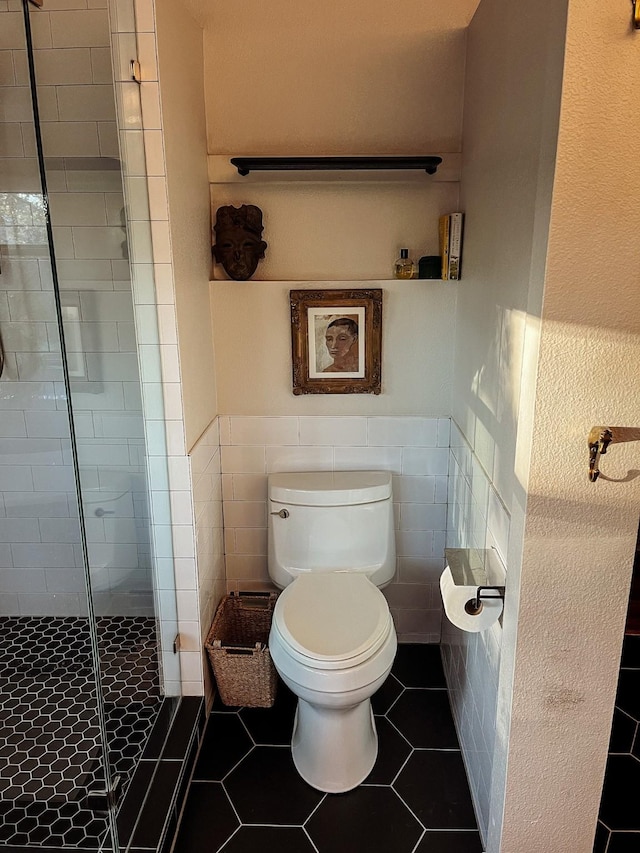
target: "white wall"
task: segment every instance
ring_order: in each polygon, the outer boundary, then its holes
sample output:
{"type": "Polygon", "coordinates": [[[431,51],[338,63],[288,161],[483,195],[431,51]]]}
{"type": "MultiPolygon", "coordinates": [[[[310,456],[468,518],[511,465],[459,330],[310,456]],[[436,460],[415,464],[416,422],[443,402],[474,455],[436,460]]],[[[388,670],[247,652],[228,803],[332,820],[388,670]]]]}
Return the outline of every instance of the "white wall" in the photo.
{"type": "Polygon", "coordinates": [[[168,193],[171,254],[173,265],[184,407],[187,449],[190,449],[216,416],[216,389],[212,337],[209,319],[210,223],[206,151],[202,30],[181,4],[167,0],[156,0],[155,5],[157,23],[158,55],[163,134],[168,193]]]}
{"type": "MultiPolygon", "coordinates": [[[[488,714],[490,731],[457,712],[472,788],[477,794],[491,778],[490,803],[476,797],[490,853],[531,853],[552,848],[584,853],[592,849],[606,757],[638,519],[636,482],[588,484],[586,437],[592,423],[634,424],[638,330],[637,289],[631,280],[620,279],[614,298],[605,298],[594,255],[604,245],[624,270],[638,268],[638,247],[623,236],[637,229],[640,214],[637,182],[629,156],[638,119],[622,76],[639,62],[627,4],[570,3],[563,78],[565,5],[549,2],[522,10],[500,0],[483,0],[469,30],[462,196],[467,215],[465,274],[458,299],[454,415],[473,453],[472,462],[509,511],[508,575],[501,647],[484,656],[484,684],[496,684],[496,714],[488,714]],[[603,571],[607,576],[607,606],[596,612],[587,589],[602,588],[603,571]],[[476,755],[478,734],[487,743],[496,736],[492,762],[476,755]],[[604,156],[611,167],[586,175],[581,164],[604,156]]],[[[615,448],[609,473],[621,479],[634,464],[632,448],[615,448]]],[[[449,677],[456,682],[455,662],[472,667],[476,682],[479,656],[464,641],[462,654],[453,649],[449,677]]],[[[479,708],[488,691],[478,686],[473,700],[479,708]]],[[[474,535],[472,511],[467,532],[474,535]]]]}
{"type": "MultiPolygon", "coordinates": [[[[390,273],[401,246],[408,246],[414,258],[438,252],[438,216],[458,206],[459,157],[452,157],[435,179],[422,174],[347,176],[320,181],[310,174],[225,179],[219,160],[210,163],[212,214],[221,205],[257,204],[263,211],[267,254],[250,282],[229,282],[216,264],[210,289],[221,433],[227,581],[229,588],[268,586],[266,567],[266,474],[276,470],[383,468],[395,473],[399,570],[397,581],[387,592],[401,640],[439,641],[441,615],[437,581],[443,566],[445,516],[443,498],[448,454],[443,444],[424,444],[423,424],[449,423],[456,285],[430,281],[395,282],[390,273]],[[290,289],[375,287],[383,289],[382,394],[294,395],[292,389],[290,289]],[[441,453],[437,492],[426,456],[441,453]]],[[[209,4],[196,3],[205,23],[205,85],[209,154],[397,154],[459,152],[465,35],[472,2],[464,0],[446,6],[407,0],[394,10],[378,0],[301,7],[286,0],[266,6],[250,0],[239,17],[233,4],[220,0],[209,4]]]]}
{"type": "Polygon", "coordinates": [[[159,315],[159,334],[168,452],[167,500],[171,503],[173,561],[171,581],[175,583],[180,649],[181,686],[183,695],[211,695],[211,684],[203,644],[216,606],[224,590],[224,575],[220,483],[220,465],[212,336],[209,301],[210,233],[202,64],[202,30],[182,4],[137,0],[136,9],[138,52],[142,68],[142,114],[153,238],[152,247],[157,294],[167,301],[159,315]]]}
{"type": "MultiPolygon", "coordinates": [[[[267,243],[267,249],[252,279],[254,283],[291,280],[328,281],[348,280],[359,284],[368,280],[392,278],[392,269],[401,247],[407,247],[416,264],[421,256],[438,254],[438,216],[457,209],[459,166],[456,158],[456,168],[440,175],[429,176],[422,172],[397,172],[392,179],[386,171],[382,180],[378,172],[348,172],[332,180],[318,181],[318,173],[287,173],[288,181],[274,182],[262,173],[251,173],[246,182],[236,181],[211,183],[212,216],[221,205],[255,204],[263,211],[263,238],[267,243]],[[368,180],[358,180],[354,177],[365,174],[368,180]]],[[[228,279],[221,265],[214,263],[213,278],[224,281],[228,279]]]]}
{"type": "Polygon", "coordinates": [[[241,15],[232,0],[212,0],[205,42],[206,95],[210,153],[255,154],[423,154],[425,144],[434,151],[459,151],[461,123],[461,100],[464,59],[464,29],[478,0],[457,0],[444,6],[432,0],[405,0],[392,6],[380,0],[332,0],[319,4],[300,4],[292,0],[278,0],[267,5],[257,0],[245,0],[241,15]]]}
{"type": "MultiPolygon", "coordinates": [[[[500,660],[503,637],[502,618],[487,631],[475,633],[462,632],[443,615],[440,641],[451,706],[462,747],[471,791],[482,836],[486,838],[490,816],[492,771],[497,729],[496,724],[500,660]]],[[[452,422],[448,488],[448,513],[446,543],[449,548],[494,549],[502,562],[506,563],[510,529],[510,516],[487,475],[456,424],[452,422]]]]}
{"type": "MultiPolygon", "coordinates": [[[[210,666],[204,659],[203,649],[219,602],[226,591],[223,528],[221,465],[221,454],[218,419],[216,419],[199,440],[190,453],[193,511],[195,519],[197,568],[195,583],[197,593],[195,597],[187,590],[178,591],[178,611],[181,618],[180,632],[186,653],[202,663],[203,691],[208,704],[213,698],[213,687],[210,666]]],[[[190,498],[189,494],[181,496],[174,495],[172,502],[174,514],[178,516],[185,508],[190,498]]]]}
{"type": "MultiPolygon", "coordinates": [[[[219,408],[222,413],[241,415],[411,415],[448,416],[451,404],[452,349],[454,326],[456,284],[426,281],[389,282],[371,281],[366,286],[383,288],[382,391],[380,395],[359,394],[343,395],[292,395],[290,288],[309,287],[307,282],[280,282],[258,283],[212,282],[211,287],[212,323],[215,337],[219,408]]],[[[337,282],[326,286],[339,287],[337,282]]]]}
{"type": "Polygon", "coordinates": [[[515,653],[518,612],[518,584],[522,545],[522,519],[526,506],[529,435],[536,375],[538,326],[541,310],[562,75],[565,7],[563,3],[549,2],[522,10],[500,0],[482,0],[468,31],[463,144],[462,208],[466,212],[464,273],[457,302],[453,415],[462,435],[459,451],[453,450],[448,545],[481,547],[496,545],[507,566],[507,599],[502,626],[482,635],[466,635],[448,626],[445,636],[445,657],[453,707],[483,836],[489,839],[487,850],[498,851],[511,689],[508,672],[515,653]]]}
{"type": "Polygon", "coordinates": [[[507,763],[502,851],[540,851],[551,838],[556,848],[588,853],[592,848],[606,759],[638,525],[639,483],[626,475],[638,465],[638,444],[615,446],[602,461],[604,480],[588,482],[586,437],[592,424],[637,425],[637,369],[640,339],[640,296],[637,285],[640,245],[627,237],[640,228],[640,177],[634,166],[633,147],[639,126],[636,100],[625,82],[640,71],[637,34],[630,28],[629,7],[625,0],[570,2],[561,116],[546,273],[526,520],[524,531],[510,733],[503,760],[507,763]],[[593,261],[601,248],[622,272],[605,297],[602,273],[593,261]],[[586,174],[577,162],[605,158],[608,167],[586,174]],[[594,609],[590,589],[603,590],[604,606],[594,609]]]}
{"type": "MultiPolygon", "coordinates": [[[[301,6],[293,0],[276,0],[267,6],[257,0],[247,0],[240,15],[235,4],[226,0],[196,3],[205,18],[205,86],[209,153],[223,155],[355,155],[448,154],[460,152],[465,28],[478,0],[459,0],[444,4],[429,0],[404,0],[392,6],[382,0],[338,0],[301,6]]],[[[255,203],[263,210],[267,253],[253,280],[352,280],[389,279],[400,247],[407,246],[413,258],[437,253],[437,216],[457,208],[457,174],[446,184],[418,172],[403,174],[402,180],[376,182],[376,173],[365,173],[366,180],[354,181],[352,173],[319,183],[317,174],[297,174],[295,183],[271,174],[265,182],[251,176],[231,184],[215,183],[212,187],[212,211],[225,204],[255,203]]],[[[224,280],[223,268],[215,266],[215,277],[224,280]]]]}

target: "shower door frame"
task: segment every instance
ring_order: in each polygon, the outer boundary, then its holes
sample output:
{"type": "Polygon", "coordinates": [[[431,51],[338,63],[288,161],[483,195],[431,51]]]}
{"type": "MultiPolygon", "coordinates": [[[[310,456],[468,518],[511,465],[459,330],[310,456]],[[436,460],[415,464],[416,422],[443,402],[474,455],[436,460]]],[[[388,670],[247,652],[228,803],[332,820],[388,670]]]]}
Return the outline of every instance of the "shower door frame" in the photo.
{"type": "MultiPolygon", "coordinates": [[[[102,805],[108,809],[110,839],[115,851],[119,847],[115,822],[115,789],[118,783],[109,762],[104,700],[100,675],[100,663],[96,630],[96,613],[91,593],[90,566],[75,422],[73,416],[73,399],[69,369],[69,358],[65,341],[63,316],[53,237],[53,226],[49,212],[46,170],[40,123],[32,39],[30,30],[29,5],[42,8],[42,3],[31,0],[22,0],[25,23],[25,45],[29,70],[29,81],[34,115],[33,122],[42,195],[46,210],[45,223],[52,277],[56,320],[60,338],[60,355],[63,367],[63,382],[66,396],[73,475],[75,483],[80,531],[80,542],[87,595],[93,664],[92,671],[97,693],[97,715],[101,734],[100,743],[105,775],[105,788],[94,801],[95,806],[102,797],[102,805]]],[[[170,677],[172,684],[169,694],[175,696],[179,695],[175,685],[180,685],[179,660],[173,640],[177,637],[177,616],[174,590],[172,599],[163,588],[164,594],[160,622],[163,641],[162,656],[166,676],[167,664],[174,665],[170,677]],[[172,618],[175,623],[171,631],[172,618]]],[[[169,493],[165,444],[163,459],[159,459],[157,436],[156,435],[155,468],[155,491],[169,493]]],[[[173,552],[170,534],[171,520],[168,515],[159,526],[164,549],[159,549],[164,563],[173,562],[173,552]]],[[[154,594],[158,613],[158,568],[156,562],[158,537],[152,534],[152,564],[154,568],[154,594]]],[[[151,507],[154,495],[147,483],[151,507]]],[[[159,516],[154,513],[151,520],[152,529],[159,516]]],[[[162,575],[166,579],[168,565],[164,565],[162,575]]],[[[126,225],[128,238],[130,225],[127,217],[126,225]]],[[[113,51],[113,34],[111,40],[113,51]]],[[[145,417],[145,434],[147,425],[145,417]]]]}

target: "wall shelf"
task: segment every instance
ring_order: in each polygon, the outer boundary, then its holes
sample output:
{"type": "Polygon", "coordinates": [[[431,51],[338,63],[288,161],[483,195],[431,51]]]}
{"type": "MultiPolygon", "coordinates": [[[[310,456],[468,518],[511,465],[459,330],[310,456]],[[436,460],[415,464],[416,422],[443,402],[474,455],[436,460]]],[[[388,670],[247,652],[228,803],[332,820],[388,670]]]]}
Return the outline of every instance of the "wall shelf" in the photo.
{"type": "Polygon", "coordinates": [[[417,183],[446,182],[460,181],[461,153],[440,153],[426,156],[362,157],[246,157],[216,154],[208,156],[209,183],[235,183],[245,185],[252,183],[309,183],[352,182],[356,183],[405,182],[417,183]],[[428,161],[435,161],[435,170],[431,175],[427,171],[428,161]],[[243,169],[248,163],[248,174],[242,175],[238,173],[238,163],[243,169]],[[282,163],[295,164],[282,167],[282,163]]]}
{"type": "Polygon", "coordinates": [[[429,155],[422,156],[352,156],[256,157],[235,157],[230,159],[231,164],[236,167],[240,175],[245,176],[252,171],[322,171],[423,170],[430,175],[434,174],[442,161],[441,157],[429,155]]]}
{"type": "Polygon", "coordinates": [[[329,289],[343,287],[359,288],[364,287],[376,287],[396,285],[401,289],[403,285],[410,287],[423,284],[428,285],[445,285],[450,289],[452,285],[458,285],[459,281],[439,279],[422,279],[418,278],[402,280],[390,277],[367,278],[350,275],[349,278],[340,278],[333,276],[300,279],[260,278],[257,272],[251,279],[243,281],[235,281],[228,278],[221,270],[221,266],[213,264],[211,271],[209,281],[213,283],[224,283],[234,285],[288,285],[291,289],[314,288],[324,288],[329,289]]]}

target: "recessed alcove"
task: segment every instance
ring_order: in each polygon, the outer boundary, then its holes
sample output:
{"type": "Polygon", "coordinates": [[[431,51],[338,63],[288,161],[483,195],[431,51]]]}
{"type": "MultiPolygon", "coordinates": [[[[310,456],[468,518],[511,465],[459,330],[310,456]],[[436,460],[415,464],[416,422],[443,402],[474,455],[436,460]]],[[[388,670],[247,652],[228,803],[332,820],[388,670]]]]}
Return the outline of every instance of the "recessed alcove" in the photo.
{"type": "MultiPolygon", "coordinates": [[[[402,246],[408,247],[416,263],[424,255],[438,255],[438,216],[458,208],[461,154],[437,154],[443,160],[434,174],[428,174],[422,169],[254,171],[243,177],[227,155],[210,155],[208,159],[212,216],[214,222],[217,208],[226,205],[255,204],[263,211],[264,238],[268,245],[265,259],[260,263],[252,281],[346,281],[391,280],[394,262],[402,246]]],[[[212,265],[212,280],[227,280],[220,265],[212,265]]]]}

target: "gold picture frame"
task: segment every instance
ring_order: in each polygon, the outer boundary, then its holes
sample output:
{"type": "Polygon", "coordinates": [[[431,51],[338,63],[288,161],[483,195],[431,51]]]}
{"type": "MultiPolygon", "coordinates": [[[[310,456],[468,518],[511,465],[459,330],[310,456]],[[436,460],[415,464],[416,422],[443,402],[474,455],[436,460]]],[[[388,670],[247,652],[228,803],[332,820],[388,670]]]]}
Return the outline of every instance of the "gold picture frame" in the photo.
{"type": "Polygon", "coordinates": [[[358,393],[381,394],[382,289],[327,290],[290,290],[292,349],[293,394],[347,394],[358,393]]]}

